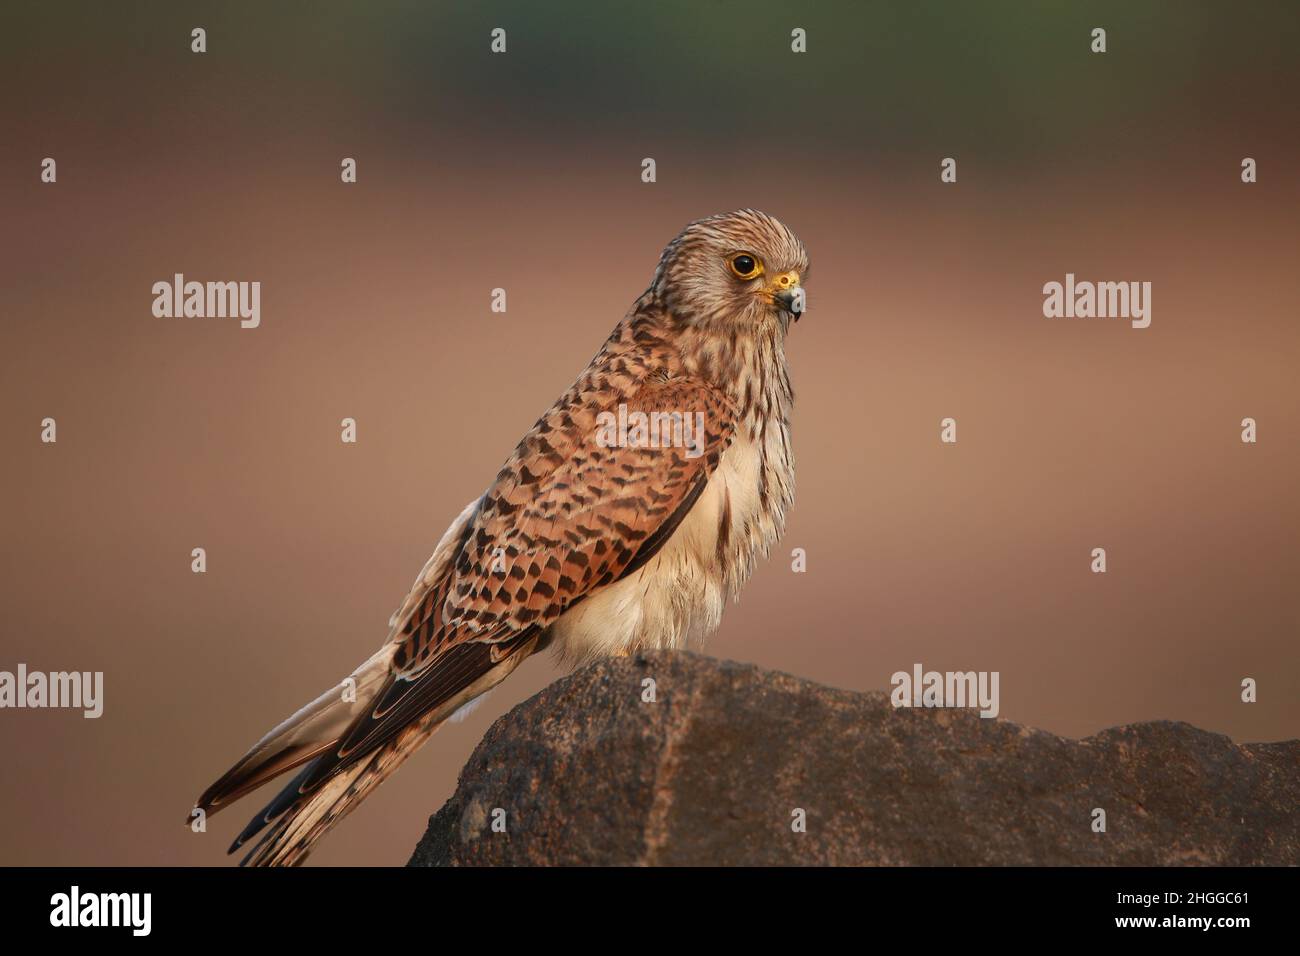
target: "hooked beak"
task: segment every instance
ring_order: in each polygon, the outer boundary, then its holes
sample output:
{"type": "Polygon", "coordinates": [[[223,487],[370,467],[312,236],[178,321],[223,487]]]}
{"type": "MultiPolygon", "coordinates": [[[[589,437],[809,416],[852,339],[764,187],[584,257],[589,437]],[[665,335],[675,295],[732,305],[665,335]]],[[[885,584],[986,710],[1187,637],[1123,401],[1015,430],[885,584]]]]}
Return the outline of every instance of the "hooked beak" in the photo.
{"type": "Polygon", "coordinates": [[[805,309],[804,294],[801,286],[793,289],[781,291],[773,295],[773,301],[781,308],[792,315],[797,323],[805,309]]]}
{"type": "Polygon", "coordinates": [[[769,287],[768,292],[774,304],[791,315],[797,323],[805,309],[805,293],[800,284],[800,277],[797,272],[791,271],[775,277],[769,287]]]}

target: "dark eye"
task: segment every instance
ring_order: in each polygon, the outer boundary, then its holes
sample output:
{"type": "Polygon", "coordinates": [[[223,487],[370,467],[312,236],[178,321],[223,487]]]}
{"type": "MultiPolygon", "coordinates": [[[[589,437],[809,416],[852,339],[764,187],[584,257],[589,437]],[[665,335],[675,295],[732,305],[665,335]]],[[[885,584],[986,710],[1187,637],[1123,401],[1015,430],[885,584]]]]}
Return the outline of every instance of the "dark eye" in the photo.
{"type": "Polygon", "coordinates": [[[758,262],[751,254],[742,253],[732,257],[729,265],[736,276],[743,279],[753,278],[759,271],[760,267],[758,262]]]}

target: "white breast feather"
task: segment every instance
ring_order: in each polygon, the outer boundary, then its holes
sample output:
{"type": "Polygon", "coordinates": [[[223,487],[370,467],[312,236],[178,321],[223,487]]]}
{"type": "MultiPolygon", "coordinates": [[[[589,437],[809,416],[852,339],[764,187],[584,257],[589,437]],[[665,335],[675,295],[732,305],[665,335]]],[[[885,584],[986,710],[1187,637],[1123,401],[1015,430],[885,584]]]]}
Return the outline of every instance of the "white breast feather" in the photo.
{"type": "MultiPolygon", "coordinates": [[[[743,529],[757,526],[760,455],[748,437],[738,434],[720,461],[696,503],[661,550],[637,572],[585,599],[552,624],[553,646],[564,662],[578,663],[595,657],[647,649],[698,646],[720,623],[728,589],[728,570],[718,558],[717,538],[725,503],[730,500],[732,547],[728,549],[728,563],[733,562],[743,529]]],[[[754,540],[742,545],[741,570],[731,570],[732,598],[744,582],[754,551],[771,543],[754,540]]]]}

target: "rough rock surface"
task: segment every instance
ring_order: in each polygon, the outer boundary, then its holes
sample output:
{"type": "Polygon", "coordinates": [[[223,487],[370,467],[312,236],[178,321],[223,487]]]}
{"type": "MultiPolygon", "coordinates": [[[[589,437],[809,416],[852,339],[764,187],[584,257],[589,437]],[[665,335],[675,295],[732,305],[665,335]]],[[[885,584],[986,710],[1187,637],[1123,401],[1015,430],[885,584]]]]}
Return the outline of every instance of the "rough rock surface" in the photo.
{"type": "Polygon", "coordinates": [[[805,865],[1104,864],[1109,865],[1300,864],[1300,741],[1243,745],[1187,724],[1161,721],[1113,728],[1077,742],[962,709],[893,709],[885,692],[857,693],[834,689],[779,673],[683,652],[597,662],[558,681],[495,722],[464,768],[455,794],[430,821],[410,865],[805,865]],[[1106,810],[1106,833],[1092,832],[1093,810],[1106,810]],[[792,832],[794,809],[806,810],[806,833],[792,832]],[[657,701],[642,702],[645,678],[654,678],[657,701]],[[493,832],[494,809],[504,809],[505,833],[493,832]]]}

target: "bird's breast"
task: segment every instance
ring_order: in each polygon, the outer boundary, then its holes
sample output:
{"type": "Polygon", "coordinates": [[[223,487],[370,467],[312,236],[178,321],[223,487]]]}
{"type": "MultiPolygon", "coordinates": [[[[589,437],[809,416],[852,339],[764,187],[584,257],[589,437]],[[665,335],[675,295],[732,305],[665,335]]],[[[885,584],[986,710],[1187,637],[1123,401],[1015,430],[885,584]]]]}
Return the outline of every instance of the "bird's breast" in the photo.
{"type": "Polygon", "coordinates": [[[551,628],[552,645],[564,660],[575,663],[598,656],[644,650],[698,646],[719,626],[727,598],[737,598],[760,555],[767,553],[783,531],[785,514],[793,499],[793,468],[788,431],[782,420],[742,422],[694,505],[656,555],[634,573],[594,593],[561,616],[551,628]]]}

